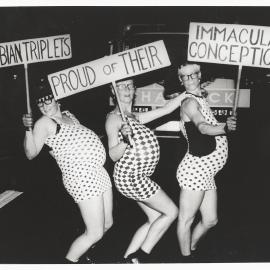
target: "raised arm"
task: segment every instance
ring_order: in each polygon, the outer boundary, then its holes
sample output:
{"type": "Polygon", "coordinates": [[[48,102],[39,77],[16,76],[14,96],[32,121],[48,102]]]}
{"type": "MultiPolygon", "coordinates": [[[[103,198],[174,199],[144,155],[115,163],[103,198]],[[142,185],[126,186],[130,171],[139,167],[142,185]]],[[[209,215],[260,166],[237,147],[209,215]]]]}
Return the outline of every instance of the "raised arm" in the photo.
{"type": "Polygon", "coordinates": [[[142,124],[150,122],[156,119],[168,114],[172,112],[181,105],[182,100],[185,98],[184,93],[180,94],[176,97],[166,103],[163,107],[147,112],[140,113],[136,114],[137,116],[137,117],[142,124]]]}
{"type": "Polygon", "coordinates": [[[204,117],[200,111],[200,106],[198,102],[193,98],[188,98],[182,103],[181,110],[181,117],[186,118],[187,118],[192,121],[201,133],[203,134],[215,136],[216,135],[221,135],[226,133],[224,129],[226,125],[225,123],[220,123],[217,125],[212,125],[207,123],[204,117]]]}
{"type": "Polygon", "coordinates": [[[131,130],[129,126],[125,123],[124,123],[119,115],[113,114],[109,114],[106,120],[105,127],[108,139],[109,155],[111,159],[115,162],[119,160],[123,155],[127,147],[128,143],[122,140],[119,143],[118,134],[120,130],[124,136],[128,136],[128,134],[131,134],[131,130]]]}
{"type": "MultiPolygon", "coordinates": [[[[37,121],[34,126],[33,130],[26,130],[25,134],[24,143],[24,150],[27,157],[30,160],[36,157],[40,152],[44,144],[47,137],[48,137],[53,126],[52,120],[48,118],[43,117],[37,121]]],[[[27,127],[27,126],[25,118],[29,119],[29,115],[24,115],[23,120],[25,126],[27,127]]]]}

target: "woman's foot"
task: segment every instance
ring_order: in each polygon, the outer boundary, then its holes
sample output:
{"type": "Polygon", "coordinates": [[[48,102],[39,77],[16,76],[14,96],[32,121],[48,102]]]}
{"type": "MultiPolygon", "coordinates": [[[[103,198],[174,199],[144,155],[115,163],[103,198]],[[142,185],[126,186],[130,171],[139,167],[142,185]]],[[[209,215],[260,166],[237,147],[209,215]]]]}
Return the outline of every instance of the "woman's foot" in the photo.
{"type": "Polygon", "coordinates": [[[149,261],[149,254],[142,250],[143,249],[138,249],[137,251],[128,255],[126,259],[131,261],[131,263],[135,264],[144,263],[148,263],[149,261]]]}
{"type": "Polygon", "coordinates": [[[181,261],[179,262],[186,263],[195,263],[196,262],[196,258],[192,252],[190,255],[184,256],[181,257],[181,261]]]}
{"type": "Polygon", "coordinates": [[[63,264],[74,264],[78,263],[78,261],[76,262],[69,260],[65,258],[63,259],[62,259],[60,263],[63,264]]]}
{"type": "Polygon", "coordinates": [[[197,244],[199,243],[196,243],[196,245],[191,246],[191,252],[196,252],[197,248],[197,244]]]}
{"type": "Polygon", "coordinates": [[[117,261],[117,263],[122,264],[132,264],[133,263],[131,259],[127,257],[128,258],[122,258],[117,261]]]}
{"type": "Polygon", "coordinates": [[[96,262],[95,256],[94,252],[95,254],[95,248],[94,250],[95,245],[92,246],[92,247],[87,250],[89,251],[85,251],[87,252],[81,257],[81,260],[80,258],[81,263],[90,264],[95,264],[96,262]]]}

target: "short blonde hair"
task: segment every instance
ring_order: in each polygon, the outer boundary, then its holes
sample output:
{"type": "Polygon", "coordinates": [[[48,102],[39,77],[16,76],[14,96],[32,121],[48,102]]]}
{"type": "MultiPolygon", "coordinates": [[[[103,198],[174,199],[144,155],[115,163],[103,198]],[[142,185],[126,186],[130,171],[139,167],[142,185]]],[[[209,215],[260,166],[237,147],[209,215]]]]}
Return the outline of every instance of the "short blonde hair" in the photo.
{"type": "Polygon", "coordinates": [[[199,73],[200,71],[200,65],[191,63],[184,63],[186,64],[182,65],[178,68],[178,75],[186,75],[185,72],[187,69],[191,70],[189,69],[193,70],[194,73],[199,73]]]}

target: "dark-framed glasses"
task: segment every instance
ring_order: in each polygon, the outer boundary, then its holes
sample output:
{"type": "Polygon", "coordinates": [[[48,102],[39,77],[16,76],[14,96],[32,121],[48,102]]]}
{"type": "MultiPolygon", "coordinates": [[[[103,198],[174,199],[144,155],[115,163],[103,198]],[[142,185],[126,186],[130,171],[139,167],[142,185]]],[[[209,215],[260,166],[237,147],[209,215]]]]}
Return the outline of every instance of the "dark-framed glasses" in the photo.
{"type": "Polygon", "coordinates": [[[52,102],[54,98],[53,95],[49,95],[38,99],[37,101],[37,105],[40,109],[41,108],[45,105],[43,104],[47,105],[50,105],[52,102]]]}
{"type": "Polygon", "coordinates": [[[194,79],[198,78],[198,72],[194,73],[193,73],[186,75],[179,75],[180,79],[183,81],[188,81],[190,79],[194,79]]]}
{"type": "Polygon", "coordinates": [[[122,90],[126,89],[130,90],[134,90],[135,88],[136,87],[132,84],[119,84],[115,87],[117,87],[117,89],[122,90]]]}

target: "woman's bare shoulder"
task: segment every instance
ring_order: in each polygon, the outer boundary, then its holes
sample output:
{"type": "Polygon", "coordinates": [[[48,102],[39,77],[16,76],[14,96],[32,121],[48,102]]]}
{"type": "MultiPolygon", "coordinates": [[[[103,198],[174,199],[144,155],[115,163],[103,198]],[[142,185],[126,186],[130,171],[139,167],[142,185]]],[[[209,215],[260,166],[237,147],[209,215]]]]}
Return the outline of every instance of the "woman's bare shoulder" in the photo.
{"type": "Polygon", "coordinates": [[[184,107],[187,106],[185,107],[195,106],[199,105],[198,101],[194,98],[192,97],[185,97],[182,102],[182,106],[184,107]]]}
{"type": "Polygon", "coordinates": [[[194,114],[195,113],[199,110],[200,106],[200,105],[196,99],[192,97],[188,97],[183,100],[182,105],[180,109],[182,113],[190,114],[194,114]]]}
{"type": "Polygon", "coordinates": [[[121,120],[121,115],[118,113],[114,111],[112,111],[108,113],[106,117],[106,121],[117,121],[121,120]]]}
{"type": "Polygon", "coordinates": [[[55,126],[56,123],[50,118],[46,116],[42,116],[36,121],[35,126],[41,128],[49,128],[53,126],[55,126]]]}

